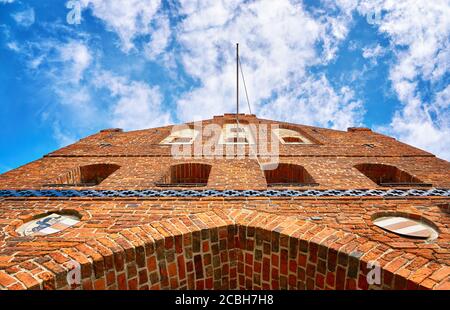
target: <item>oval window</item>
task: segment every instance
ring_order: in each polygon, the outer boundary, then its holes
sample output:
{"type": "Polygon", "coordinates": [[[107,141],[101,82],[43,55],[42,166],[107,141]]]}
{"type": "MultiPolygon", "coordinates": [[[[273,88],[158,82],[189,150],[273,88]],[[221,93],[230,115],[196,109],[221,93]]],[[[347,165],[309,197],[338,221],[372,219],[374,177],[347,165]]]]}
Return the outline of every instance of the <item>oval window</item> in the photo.
{"type": "Polygon", "coordinates": [[[436,238],[438,234],[436,230],[430,226],[423,222],[418,221],[404,217],[396,216],[387,216],[385,217],[381,217],[374,220],[373,223],[377,226],[387,231],[400,235],[407,237],[416,238],[420,238],[425,239],[432,238],[432,239],[436,238]]]}
{"type": "Polygon", "coordinates": [[[16,231],[19,235],[24,236],[37,236],[48,235],[52,234],[57,233],[80,222],[80,218],[75,215],[71,215],[52,213],[43,217],[37,218],[25,223],[19,227],[16,231]]]}

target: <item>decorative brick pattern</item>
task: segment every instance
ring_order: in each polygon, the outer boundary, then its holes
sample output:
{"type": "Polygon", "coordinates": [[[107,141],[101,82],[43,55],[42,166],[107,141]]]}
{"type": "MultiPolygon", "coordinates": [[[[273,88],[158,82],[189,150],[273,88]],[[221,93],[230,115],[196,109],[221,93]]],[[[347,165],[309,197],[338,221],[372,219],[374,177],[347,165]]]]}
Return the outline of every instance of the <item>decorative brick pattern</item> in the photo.
{"type": "MultiPolygon", "coordinates": [[[[431,196],[442,197],[450,197],[450,189],[439,189],[433,188],[428,190],[418,189],[401,189],[379,190],[294,190],[288,189],[258,190],[194,190],[196,189],[180,190],[173,189],[167,190],[0,190],[0,197],[347,197],[422,197],[427,197],[431,196]]],[[[171,183],[163,183],[169,187],[171,183]]],[[[177,182],[172,185],[176,186],[177,182]]],[[[192,183],[195,184],[203,184],[201,183],[192,183]]]]}

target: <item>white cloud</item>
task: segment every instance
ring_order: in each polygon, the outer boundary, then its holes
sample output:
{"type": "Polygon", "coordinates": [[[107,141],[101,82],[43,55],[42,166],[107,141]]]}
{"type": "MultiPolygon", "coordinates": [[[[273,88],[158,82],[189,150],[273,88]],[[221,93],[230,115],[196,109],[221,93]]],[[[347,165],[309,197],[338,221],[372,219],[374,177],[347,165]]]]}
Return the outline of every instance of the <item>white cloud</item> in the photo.
{"type": "Polygon", "coordinates": [[[13,41],[12,42],[8,42],[6,45],[9,49],[15,52],[20,52],[20,48],[17,42],[13,41]]]}
{"type": "Polygon", "coordinates": [[[53,135],[56,140],[57,140],[60,147],[63,147],[73,143],[77,141],[76,137],[68,133],[62,131],[60,123],[59,122],[55,122],[52,127],[53,131],[53,135]]]}
{"type": "Polygon", "coordinates": [[[450,159],[450,115],[448,103],[448,84],[442,89],[441,81],[450,69],[450,45],[449,41],[450,31],[450,3],[446,0],[425,1],[415,0],[398,1],[388,0],[380,0],[376,2],[364,0],[359,3],[358,11],[363,15],[380,9],[383,14],[378,26],[379,31],[387,35],[391,44],[391,48],[397,55],[396,62],[391,66],[389,79],[402,105],[395,113],[389,126],[385,128],[386,132],[395,136],[405,142],[430,151],[446,159],[450,159]],[[425,96],[421,92],[420,82],[429,83],[429,96],[425,96]]]}
{"type": "Polygon", "coordinates": [[[74,83],[79,83],[83,76],[85,71],[90,65],[92,61],[92,56],[89,50],[87,45],[81,42],[77,41],[72,41],[58,48],[59,56],[59,61],[65,62],[65,67],[64,78],[74,83]]]}
{"type": "Polygon", "coordinates": [[[272,119],[277,119],[289,122],[298,122],[302,124],[306,124],[337,129],[344,129],[359,123],[364,112],[362,102],[356,99],[352,90],[347,87],[343,87],[337,91],[333,88],[325,77],[323,76],[317,78],[309,77],[304,80],[298,82],[298,86],[294,89],[281,92],[274,102],[261,107],[260,116],[272,119]]]}
{"type": "Polygon", "coordinates": [[[142,81],[134,81],[126,77],[115,74],[103,69],[99,61],[101,54],[89,45],[88,41],[72,39],[64,43],[53,40],[46,40],[27,45],[27,49],[23,52],[28,62],[28,68],[39,74],[45,79],[49,97],[38,110],[44,121],[52,123],[53,133],[55,138],[62,146],[72,142],[77,138],[84,135],[86,130],[101,127],[120,127],[127,130],[149,128],[170,123],[170,113],[164,112],[161,105],[163,99],[158,87],[153,87],[142,81]],[[101,93],[101,98],[96,97],[101,93]]]}
{"type": "Polygon", "coordinates": [[[137,81],[132,81],[120,76],[116,76],[109,72],[99,72],[94,81],[95,85],[100,88],[106,88],[110,93],[111,97],[115,99],[114,103],[109,106],[111,115],[110,124],[114,127],[120,127],[128,130],[135,129],[141,129],[170,124],[170,114],[161,110],[162,95],[157,87],[152,87],[143,82],[137,81]]]}
{"type": "MultiPolygon", "coordinates": [[[[27,60],[27,67],[35,73],[42,74],[42,77],[49,81],[47,87],[51,88],[58,94],[71,93],[70,98],[74,98],[74,102],[87,102],[89,99],[85,92],[81,92],[78,88],[82,86],[82,82],[86,77],[86,73],[94,61],[94,53],[90,48],[87,42],[73,39],[65,42],[50,39],[37,42],[28,42],[20,47],[21,55],[27,60]]],[[[72,102],[69,98],[64,96],[63,103],[68,104],[72,102]]]]}
{"type": "Polygon", "coordinates": [[[436,107],[440,110],[444,110],[448,113],[446,114],[450,113],[450,110],[445,110],[448,109],[450,106],[450,85],[448,85],[445,89],[437,93],[436,96],[434,103],[435,103],[435,107],[436,107]]]}
{"type": "MultiPolygon", "coordinates": [[[[157,13],[161,5],[161,0],[127,0],[126,2],[114,0],[81,0],[83,8],[90,8],[94,16],[102,20],[110,30],[115,32],[119,37],[122,50],[129,53],[135,46],[133,41],[139,36],[151,34],[154,29],[151,24],[156,19],[161,18],[157,13]]],[[[157,41],[163,41],[161,32],[157,36],[157,41]]]]}
{"type": "MultiPolygon", "coordinates": [[[[311,123],[311,119],[317,120],[314,114],[327,99],[331,102],[343,95],[333,89],[324,76],[316,77],[308,77],[307,68],[312,65],[325,64],[334,58],[338,45],[348,34],[348,20],[345,16],[337,17],[323,15],[317,18],[310,15],[304,8],[302,2],[282,0],[274,1],[265,0],[252,2],[236,1],[199,1],[182,3],[180,13],[187,16],[178,29],[177,38],[182,47],[181,59],[187,73],[199,81],[201,86],[184,95],[178,102],[178,116],[184,120],[209,117],[213,114],[235,111],[235,69],[234,42],[240,42],[241,58],[248,89],[254,112],[271,116],[288,117],[293,121],[303,121],[311,123]],[[306,91],[302,83],[315,86],[322,82],[328,86],[322,93],[306,91]],[[291,113],[294,107],[302,107],[303,112],[291,113]],[[320,97],[320,103],[311,99],[320,97]],[[323,52],[317,47],[323,45],[323,52]]],[[[339,113],[347,109],[352,111],[360,106],[351,101],[343,101],[337,104],[329,104],[320,123],[329,123],[334,127],[343,127],[358,121],[357,113],[339,113]]],[[[242,109],[246,111],[244,95],[242,109]]]]}
{"type": "Polygon", "coordinates": [[[35,20],[35,12],[33,8],[29,8],[22,11],[12,14],[13,19],[15,20],[17,24],[24,27],[28,27],[34,24],[35,20]]]}
{"type": "Polygon", "coordinates": [[[28,63],[28,67],[33,70],[35,70],[39,68],[39,67],[42,63],[45,58],[45,55],[40,55],[36,57],[33,57],[28,63]]]}
{"type": "Polygon", "coordinates": [[[155,60],[158,56],[162,54],[168,45],[171,32],[170,25],[168,17],[164,15],[161,15],[154,20],[156,24],[154,28],[151,32],[151,38],[144,48],[145,55],[151,60],[155,60]]]}
{"type": "MultiPolygon", "coordinates": [[[[177,66],[179,60],[187,75],[196,82],[192,89],[182,95],[176,103],[177,115],[182,121],[235,111],[235,75],[234,44],[239,41],[242,62],[253,111],[260,116],[340,129],[357,124],[361,121],[364,111],[362,102],[355,98],[350,82],[339,80],[334,84],[323,75],[309,72],[312,66],[329,64],[335,59],[341,42],[347,38],[355,10],[364,16],[382,10],[381,22],[374,26],[382,36],[388,38],[390,45],[373,44],[362,48],[362,56],[374,63],[388,51],[395,56],[389,75],[393,89],[401,103],[390,124],[382,130],[404,141],[450,159],[448,147],[450,140],[449,86],[444,84],[450,67],[450,5],[448,0],[423,1],[419,0],[321,0],[326,6],[315,11],[306,10],[301,0],[221,1],[213,0],[180,2],[164,11],[159,0],[130,0],[125,2],[110,0],[81,0],[84,9],[89,8],[94,16],[103,21],[107,28],[117,34],[122,51],[129,52],[142,47],[143,59],[163,61],[164,66],[177,66]],[[169,13],[182,16],[178,25],[170,25],[169,13]],[[167,52],[171,39],[176,40],[176,48],[167,52]],[[423,91],[422,83],[427,83],[429,89],[423,91]]],[[[29,61],[29,68],[48,69],[49,81],[63,103],[81,112],[72,118],[88,123],[102,112],[111,125],[128,129],[146,128],[168,123],[171,117],[162,107],[162,93],[157,87],[129,78],[127,74],[109,72],[101,66],[87,40],[72,40],[67,43],[49,42],[43,51],[29,61]],[[112,99],[107,108],[92,100],[92,88],[108,91],[112,99]]],[[[34,9],[31,13],[15,16],[17,22],[26,25],[34,22],[34,9]]],[[[241,92],[241,111],[247,111],[244,93],[241,92]]],[[[8,47],[13,50],[27,46],[11,43],[8,47]]],[[[0,0],[8,4],[12,0],[0,0]]]]}
{"type": "Polygon", "coordinates": [[[5,4],[12,3],[16,0],[0,0],[0,4],[1,3],[5,4]]]}
{"type": "Polygon", "coordinates": [[[384,48],[379,44],[376,45],[371,47],[363,47],[363,55],[362,53],[363,58],[367,59],[371,59],[376,58],[384,54],[385,52],[384,48]]]}
{"type": "Polygon", "coordinates": [[[43,97],[37,102],[35,108],[36,114],[40,115],[42,121],[50,124],[55,138],[61,146],[66,145],[74,140],[88,130],[92,130],[93,125],[98,125],[99,108],[93,98],[87,81],[88,73],[94,61],[94,53],[86,42],[73,39],[66,42],[50,39],[22,43],[20,54],[26,61],[26,68],[33,76],[38,77],[42,84],[40,91],[43,97]]]}
{"type": "MultiPolygon", "coordinates": [[[[137,129],[148,128],[169,123],[170,115],[161,111],[162,95],[157,87],[152,87],[143,82],[130,80],[124,77],[115,75],[110,72],[104,71],[97,63],[94,67],[95,58],[87,43],[73,40],[63,45],[53,45],[57,53],[48,52],[47,62],[52,63],[54,69],[48,72],[54,93],[58,95],[62,105],[66,106],[67,111],[76,112],[76,114],[66,116],[74,122],[89,127],[95,122],[99,114],[107,115],[103,123],[110,126],[128,129],[137,129]],[[107,105],[102,105],[107,99],[96,100],[94,95],[95,89],[108,89],[111,99],[107,105]],[[54,55],[51,59],[49,55],[54,55]]],[[[61,138],[63,134],[57,134],[61,138]]]]}

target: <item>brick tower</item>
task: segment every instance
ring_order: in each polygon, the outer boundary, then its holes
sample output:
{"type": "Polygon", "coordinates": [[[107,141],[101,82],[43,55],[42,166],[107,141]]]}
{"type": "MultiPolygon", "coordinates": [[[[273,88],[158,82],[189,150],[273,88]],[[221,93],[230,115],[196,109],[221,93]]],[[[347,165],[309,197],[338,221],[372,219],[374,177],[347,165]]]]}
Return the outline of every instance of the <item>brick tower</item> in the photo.
{"type": "Polygon", "coordinates": [[[450,289],[450,239],[449,228],[450,164],[431,154],[365,128],[349,128],[346,132],[267,120],[248,115],[224,114],[198,124],[191,123],[175,128],[171,126],[127,132],[117,129],[106,129],[0,176],[0,288],[5,289],[223,289],[450,289]],[[265,143],[269,152],[261,151],[263,133],[270,137],[265,143]],[[229,156],[228,150],[236,151],[236,156],[229,156]]]}

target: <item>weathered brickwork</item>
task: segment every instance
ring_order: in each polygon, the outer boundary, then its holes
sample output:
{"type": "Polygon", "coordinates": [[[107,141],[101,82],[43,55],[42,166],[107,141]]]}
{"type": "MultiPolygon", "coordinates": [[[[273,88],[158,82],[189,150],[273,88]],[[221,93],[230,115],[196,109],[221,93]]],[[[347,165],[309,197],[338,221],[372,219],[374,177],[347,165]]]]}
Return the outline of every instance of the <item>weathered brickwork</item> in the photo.
{"type": "MultiPolygon", "coordinates": [[[[186,160],[179,160],[169,157],[139,157],[133,158],[85,157],[55,158],[42,159],[1,175],[0,189],[16,189],[47,188],[44,184],[54,184],[63,173],[82,165],[103,163],[116,164],[122,167],[94,188],[101,189],[141,189],[158,188],[155,183],[163,181],[171,166],[175,164],[192,162],[209,164],[212,166],[209,178],[208,185],[204,188],[225,189],[267,189],[264,173],[260,168],[256,160],[248,159],[222,159],[208,160],[204,159],[186,160]]],[[[434,187],[445,188],[450,188],[450,176],[449,164],[433,157],[373,158],[357,157],[333,158],[323,157],[319,160],[315,157],[282,157],[279,162],[302,165],[319,185],[319,186],[301,188],[334,188],[338,189],[371,188],[381,188],[352,166],[367,162],[388,164],[393,165],[414,175],[426,183],[432,183],[434,187]]]]}
{"type": "Polygon", "coordinates": [[[9,289],[174,289],[358,289],[368,289],[369,285],[366,279],[368,260],[377,259],[382,265],[381,283],[377,287],[387,289],[410,289],[447,288],[450,269],[423,258],[414,258],[409,254],[349,233],[292,218],[249,211],[231,209],[226,212],[218,211],[174,218],[123,230],[116,234],[94,239],[73,247],[52,252],[45,256],[25,261],[0,273],[0,285],[9,289]],[[82,282],[78,285],[68,286],[66,279],[68,271],[64,265],[71,261],[77,261],[81,266],[82,282]]]}
{"type": "MultiPolygon", "coordinates": [[[[450,197],[429,196],[419,197],[197,197],[74,197],[0,197],[0,289],[302,289],[450,289],[450,197]],[[407,238],[385,231],[373,224],[373,219],[388,215],[404,216],[427,223],[439,233],[435,241],[407,238]],[[16,229],[33,218],[52,212],[78,215],[81,222],[61,232],[45,236],[19,236],[16,229]],[[381,284],[368,284],[367,277],[371,261],[376,261],[381,267],[381,284]],[[66,279],[75,261],[81,266],[81,284],[71,287],[66,279]]],[[[27,189],[97,189],[108,190],[161,189],[158,183],[167,183],[171,166],[183,163],[203,163],[211,166],[207,183],[202,189],[264,190],[268,188],[264,173],[254,158],[217,159],[199,158],[178,160],[170,156],[170,146],[158,144],[170,133],[170,126],[130,132],[106,130],[0,176],[0,190],[27,189]],[[79,167],[93,164],[111,164],[120,166],[97,186],[73,186],[68,183],[77,183],[79,167]]],[[[366,129],[356,128],[344,132],[278,122],[282,127],[296,130],[314,143],[310,145],[280,145],[280,162],[302,166],[318,185],[302,187],[308,189],[383,189],[354,167],[358,164],[375,163],[395,166],[434,188],[450,188],[450,164],[428,153],[366,129]]],[[[242,114],[241,120],[250,124],[267,124],[278,123],[242,114]]],[[[234,115],[227,115],[202,122],[221,125],[234,120],[234,115]]]]}

